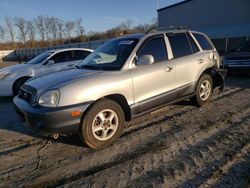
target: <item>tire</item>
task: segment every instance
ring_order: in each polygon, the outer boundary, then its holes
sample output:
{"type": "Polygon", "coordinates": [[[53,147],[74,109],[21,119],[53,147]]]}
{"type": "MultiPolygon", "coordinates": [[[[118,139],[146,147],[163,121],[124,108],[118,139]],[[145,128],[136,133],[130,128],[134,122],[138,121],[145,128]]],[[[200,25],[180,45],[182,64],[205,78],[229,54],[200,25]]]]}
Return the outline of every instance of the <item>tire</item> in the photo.
{"type": "Polygon", "coordinates": [[[119,138],[122,132],[124,124],[125,119],[123,111],[120,105],[113,101],[108,99],[101,99],[88,110],[83,119],[80,134],[81,139],[90,147],[94,149],[101,149],[108,146],[109,145],[118,138],[119,138]]]}
{"type": "Polygon", "coordinates": [[[13,96],[16,96],[18,93],[18,91],[23,84],[29,79],[31,78],[25,77],[25,78],[21,78],[15,81],[15,83],[13,85],[13,90],[12,88],[13,94],[13,96]]]}
{"type": "Polygon", "coordinates": [[[200,78],[196,86],[195,92],[195,96],[194,97],[190,99],[194,104],[198,106],[202,106],[208,104],[210,101],[212,96],[213,90],[213,81],[210,75],[206,74],[203,74],[200,78]]]}

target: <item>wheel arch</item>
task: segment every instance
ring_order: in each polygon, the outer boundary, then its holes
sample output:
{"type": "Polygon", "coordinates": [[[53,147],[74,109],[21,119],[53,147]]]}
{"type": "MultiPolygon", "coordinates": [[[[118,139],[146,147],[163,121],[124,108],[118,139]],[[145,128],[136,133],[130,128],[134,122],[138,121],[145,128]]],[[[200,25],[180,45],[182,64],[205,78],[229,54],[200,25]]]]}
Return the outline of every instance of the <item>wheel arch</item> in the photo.
{"type": "Polygon", "coordinates": [[[31,78],[33,77],[31,76],[24,76],[20,77],[13,82],[12,89],[12,93],[14,93],[14,87],[17,82],[21,80],[25,80],[26,81],[31,78]]]}
{"type": "Polygon", "coordinates": [[[85,114],[89,111],[91,107],[97,103],[99,101],[106,98],[107,99],[111,100],[115,102],[120,105],[123,111],[125,119],[125,121],[130,121],[131,119],[131,110],[129,106],[125,97],[121,94],[110,94],[112,95],[107,95],[100,98],[92,102],[87,108],[82,115],[82,117],[81,121],[85,120],[84,119],[85,114]]]}
{"type": "Polygon", "coordinates": [[[131,119],[131,110],[126,99],[123,95],[119,94],[111,94],[113,95],[108,95],[103,98],[106,98],[114,101],[120,105],[124,113],[125,119],[125,121],[130,121],[131,119]]]}
{"type": "Polygon", "coordinates": [[[198,82],[198,81],[201,77],[202,75],[206,74],[210,75],[213,81],[213,89],[217,88],[218,86],[219,90],[223,91],[222,90],[224,89],[224,85],[225,83],[223,75],[216,69],[214,67],[210,67],[212,68],[209,68],[203,71],[199,77],[200,78],[196,81],[198,82]]]}

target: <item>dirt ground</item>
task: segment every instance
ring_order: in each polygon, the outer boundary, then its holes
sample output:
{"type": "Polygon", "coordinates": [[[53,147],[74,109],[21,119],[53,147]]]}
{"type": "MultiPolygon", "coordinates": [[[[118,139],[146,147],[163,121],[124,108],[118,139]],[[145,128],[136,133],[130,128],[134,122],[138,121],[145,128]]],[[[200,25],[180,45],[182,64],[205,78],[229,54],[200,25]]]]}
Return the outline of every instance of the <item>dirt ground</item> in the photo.
{"type": "Polygon", "coordinates": [[[233,75],[227,78],[225,91],[221,94],[215,96],[210,104],[201,108],[193,106],[187,101],[166,107],[152,114],[145,115],[127,124],[123,134],[120,139],[106,149],[95,151],[83,145],[78,137],[61,137],[57,140],[49,140],[38,136],[27,128],[16,116],[13,107],[11,98],[0,98],[0,187],[95,187],[173,187],[250,187],[250,76],[233,75]]]}

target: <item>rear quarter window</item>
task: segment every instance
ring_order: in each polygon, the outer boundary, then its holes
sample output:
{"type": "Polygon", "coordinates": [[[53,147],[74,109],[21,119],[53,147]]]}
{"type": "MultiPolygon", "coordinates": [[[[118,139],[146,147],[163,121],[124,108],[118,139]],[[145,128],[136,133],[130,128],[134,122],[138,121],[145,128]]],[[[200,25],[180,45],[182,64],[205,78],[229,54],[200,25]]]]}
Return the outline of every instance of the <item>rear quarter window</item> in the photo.
{"type": "Polygon", "coordinates": [[[213,50],[213,47],[204,35],[196,33],[193,33],[194,36],[200,45],[203,50],[213,50]]]}

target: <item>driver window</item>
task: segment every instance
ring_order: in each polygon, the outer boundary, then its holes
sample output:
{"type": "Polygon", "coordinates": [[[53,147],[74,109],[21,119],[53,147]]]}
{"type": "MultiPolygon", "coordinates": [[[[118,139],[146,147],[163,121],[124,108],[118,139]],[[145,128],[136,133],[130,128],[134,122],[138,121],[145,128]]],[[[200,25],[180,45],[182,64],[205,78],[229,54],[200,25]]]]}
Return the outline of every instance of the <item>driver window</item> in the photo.
{"type": "Polygon", "coordinates": [[[54,60],[55,65],[56,64],[58,63],[62,63],[66,62],[71,61],[72,58],[71,57],[70,51],[65,51],[67,52],[62,52],[58,53],[51,58],[50,60],[54,60]]]}
{"type": "Polygon", "coordinates": [[[139,51],[138,56],[139,58],[144,55],[152,55],[154,57],[154,61],[155,63],[165,61],[168,59],[166,47],[164,38],[162,37],[164,36],[157,36],[149,39],[145,42],[144,43],[139,51]]]}

